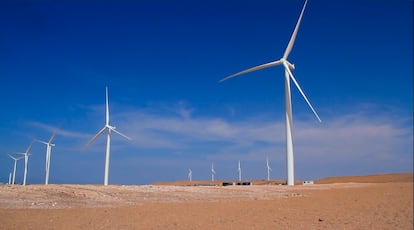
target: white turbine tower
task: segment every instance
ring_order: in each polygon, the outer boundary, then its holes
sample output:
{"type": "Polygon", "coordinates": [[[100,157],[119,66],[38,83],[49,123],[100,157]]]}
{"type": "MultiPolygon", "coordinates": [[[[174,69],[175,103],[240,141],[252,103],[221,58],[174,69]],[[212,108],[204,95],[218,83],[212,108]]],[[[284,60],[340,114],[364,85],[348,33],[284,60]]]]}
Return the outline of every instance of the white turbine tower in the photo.
{"type": "Polygon", "coordinates": [[[267,173],[267,181],[271,180],[270,179],[270,171],[272,171],[271,166],[270,168],[268,157],[266,159],[267,173]]]}
{"type": "Polygon", "coordinates": [[[37,140],[37,141],[46,145],[46,152],[45,169],[46,173],[45,178],[45,185],[47,185],[49,181],[50,162],[51,154],[51,148],[55,146],[52,142],[54,139],[56,135],[56,130],[52,135],[48,142],[37,140]]]}
{"type": "Polygon", "coordinates": [[[192,180],[192,171],[189,167],[188,172],[188,178],[191,183],[192,180]]]}
{"type": "Polygon", "coordinates": [[[23,185],[26,185],[28,169],[28,162],[29,156],[32,154],[29,154],[29,152],[32,146],[33,142],[34,141],[32,141],[26,151],[27,152],[22,153],[18,153],[18,154],[22,154],[24,157],[24,170],[23,185]]]}
{"type": "Polygon", "coordinates": [[[214,183],[216,173],[214,169],[214,163],[212,163],[211,168],[211,179],[214,183]]]}
{"type": "Polygon", "coordinates": [[[112,130],[116,133],[129,140],[131,140],[132,139],[116,130],[116,127],[110,125],[109,122],[109,114],[108,95],[108,87],[106,87],[106,108],[105,125],[95,136],[91,138],[91,140],[87,143],[87,147],[89,145],[96,140],[98,136],[102,134],[106,129],[107,131],[107,138],[106,151],[105,164],[104,181],[104,185],[107,186],[108,184],[109,169],[110,149],[110,135],[112,130]]]}
{"type": "Polygon", "coordinates": [[[282,57],[278,60],[274,61],[254,67],[245,70],[229,76],[224,78],[219,82],[221,82],[239,75],[258,70],[268,68],[273,66],[282,65],[284,66],[285,74],[285,95],[286,117],[286,145],[287,177],[287,185],[294,185],[294,165],[293,142],[293,127],[292,108],[291,101],[290,78],[299,90],[299,91],[320,123],[321,120],[313,107],[293,75],[291,70],[295,69],[295,66],[288,61],[287,59],[293,47],[296,37],[301,21],[307,2],[306,0],[304,4],[298,20],[294,30],[287,47],[282,57]]]}
{"type": "Polygon", "coordinates": [[[10,171],[9,176],[8,184],[10,185],[11,183],[12,177],[12,173],[10,171]]]}
{"type": "Polygon", "coordinates": [[[240,160],[238,162],[238,180],[241,181],[241,173],[242,175],[240,160]]]}
{"type": "Polygon", "coordinates": [[[23,158],[25,156],[19,157],[15,157],[9,154],[10,155],[8,156],[14,160],[14,164],[12,178],[11,184],[15,184],[15,177],[16,173],[17,161],[23,158]]]}

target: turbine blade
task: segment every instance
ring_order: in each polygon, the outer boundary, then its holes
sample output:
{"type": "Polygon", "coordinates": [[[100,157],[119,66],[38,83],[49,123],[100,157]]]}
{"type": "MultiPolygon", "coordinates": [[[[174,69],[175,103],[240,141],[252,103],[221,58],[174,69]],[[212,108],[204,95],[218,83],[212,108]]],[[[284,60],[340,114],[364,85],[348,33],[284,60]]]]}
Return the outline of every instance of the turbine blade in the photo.
{"type": "Polygon", "coordinates": [[[280,65],[283,63],[279,60],[278,60],[276,61],[275,61],[264,64],[250,68],[234,74],[226,77],[220,80],[219,82],[222,82],[229,79],[237,76],[240,75],[250,72],[262,69],[267,68],[278,65],[280,65]]]}
{"type": "Polygon", "coordinates": [[[294,83],[305,100],[320,123],[321,122],[322,122],[320,118],[315,110],[306,96],[300,86],[296,80],[294,76],[290,70],[286,62],[284,62],[285,70],[288,71],[289,74],[294,83]]]}
{"type": "Polygon", "coordinates": [[[54,132],[48,142],[48,144],[51,144],[55,137],[57,133],[57,131],[54,131],[54,132]]]}
{"type": "Polygon", "coordinates": [[[112,128],[110,129],[120,135],[129,140],[131,140],[131,138],[127,136],[112,128]]]}
{"type": "Polygon", "coordinates": [[[48,143],[40,140],[36,140],[37,142],[42,143],[47,145],[48,143]]]}
{"type": "Polygon", "coordinates": [[[94,135],[96,136],[92,137],[86,145],[87,146],[88,146],[94,141],[96,141],[94,140],[98,138],[97,137],[103,133],[107,127],[106,126],[104,127],[96,134],[94,135]]]}
{"type": "Polygon", "coordinates": [[[26,151],[27,154],[29,152],[31,148],[33,143],[35,140],[32,140],[32,141],[26,151]]]}
{"type": "Polygon", "coordinates": [[[307,4],[307,0],[305,0],[305,2],[303,6],[302,10],[296,25],[289,42],[287,47],[283,56],[283,59],[287,59],[293,47],[296,37],[304,12],[305,8],[307,4]]]}
{"type": "Polygon", "coordinates": [[[108,87],[106,87],[106,117],[105,115],[106,119],[106,123],[104,124],[109,125],[109,107],[108,103],[109,105],[108,98],[108,87]]]}

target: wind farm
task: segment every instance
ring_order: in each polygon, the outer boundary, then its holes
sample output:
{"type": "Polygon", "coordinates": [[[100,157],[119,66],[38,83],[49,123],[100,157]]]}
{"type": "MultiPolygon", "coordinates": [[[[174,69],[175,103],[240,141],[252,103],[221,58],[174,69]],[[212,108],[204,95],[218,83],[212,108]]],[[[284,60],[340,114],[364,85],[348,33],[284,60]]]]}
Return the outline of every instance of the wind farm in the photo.
{"type": "Polygon", "coordinates": [[[394,2],[381,1],[371,2],[303,0],[287,1],[171,1],[48,1],[23,1],[0,1],[2,44],[0,75],[2,79],[0,125],[0,202],[1,229],[226,229],[412,229],[413,211],[413,135],[412,124],[413,2],[406,0],[394,2]]]}

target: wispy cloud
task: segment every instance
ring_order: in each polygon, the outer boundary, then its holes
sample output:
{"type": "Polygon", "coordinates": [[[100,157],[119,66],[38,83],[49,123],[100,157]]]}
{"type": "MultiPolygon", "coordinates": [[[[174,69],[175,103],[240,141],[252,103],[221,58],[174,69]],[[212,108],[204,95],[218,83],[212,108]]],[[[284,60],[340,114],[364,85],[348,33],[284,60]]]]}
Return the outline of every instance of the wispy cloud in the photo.
{"type": "MultiPolygon", "coordinates": [[[[215,143],[216,149],[213,145],[210,151],[215,153],[222,152],[224,147],[227,151],[232,149],[233,153],[247,154],[253,149],[260,153],[262,148],[269,149],[284,148],[285,134],[285,125],[283,120],[278,120],[267,117],[252,117],[236,121],[215,117],[199,117],[175,115],[164,115],[144,110],[132,110],[117,118],[119,126],[127,133],[132,136],[137,147],[148,148],[197,149],[197,144],[203,147],[209,143],[215,143]]],[[[348,158],[353,155],[362,157],[371,154],[377,154],[381,156],[391,155],[409,151],[412,145],[412,131],[410,126],[405,125],[407,118],[403,117],[396,118],[390,113],[374,113],[368,110],[363,112],[344,114],[334,116],[320,124],[316,122],[307,122],[300,120],[294,121],[294,139],[296,152],[306,152],[306,156],[332,156],[348,158]]]]}
{"type": "MultiPolygon", "coordinates": [[[[274,173],[283,178],[285,163],[285,120],[263,115],[248,117],[240,120],[228,119],[220,117],[195,115],[190,112],[196,110],[188,105],[180,106],[175,105],[164,107],[159,112],[155,109],[129,108],[111,115],[112,124],[121,132],[131,137],[133,141],[128,141],[113,133],[112,138],[113,162],[122,162],[125,169],[136,170],[137,165],[147,167],[162,164],[171,171],[178,168],[185,168],[190,165],[202,165],[214,161],[219,168],[221,162],[233,163],[241,159],[245,168],[258,167],[258,174],[266,157],[270,157],[272,164],[276,164],[274,173]]],[[[325,175],[372,173],[406,171],[412,171],[412,157],[413,141],[412,118],[402,115],[396,117],[395,113],[381,112],[376,108],[367,106],[358,107],[358,111],[327,116],[322,124],[312,120],[294,119],[294,148],[297,175],[325,175]]],[[[72,146],[74,141],[65,144],[63,139],[77,139],[76,143],[84,143],[92,137],[93,131],[77,132],[59,129],[61,137],[59,148],[72,152],[81,147],[72,146]]],[[[101,137],[89,148],[87,152],[104,153],[105,138],[101,137]]],[[[32,121],[32,126],[52,132],[55,127],[32,121]]],[[[96,119],[97,115],[92,112],[86,120],[96,119]]],[[[220,169],[231,173],[231,169],[220,169]]],[[[83,155],[81,159],[92,155],[83,155]]],[[[96,111],[101,116],[101,109],[96,111]]]]}

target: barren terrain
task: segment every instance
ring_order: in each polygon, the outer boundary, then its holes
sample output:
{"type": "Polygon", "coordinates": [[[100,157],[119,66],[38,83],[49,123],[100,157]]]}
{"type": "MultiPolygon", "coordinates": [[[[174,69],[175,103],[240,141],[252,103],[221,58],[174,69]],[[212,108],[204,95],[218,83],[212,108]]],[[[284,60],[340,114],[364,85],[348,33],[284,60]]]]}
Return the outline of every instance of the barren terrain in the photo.
{"type": "Polygon", "coordinates": [[[312,185],[282,186],[275,181],[269,185],[262,181],[255,181],[253,186],[205,186],[207,182],[198,182],[199,187],[187,182],[159,183],[152,185],[132,186],[112,185],[108,186],[96,185],[0,185],[0,229],[413,229],[413,173],[348,177],[339,177],[327,178],[317,181],[312,185]]]}

